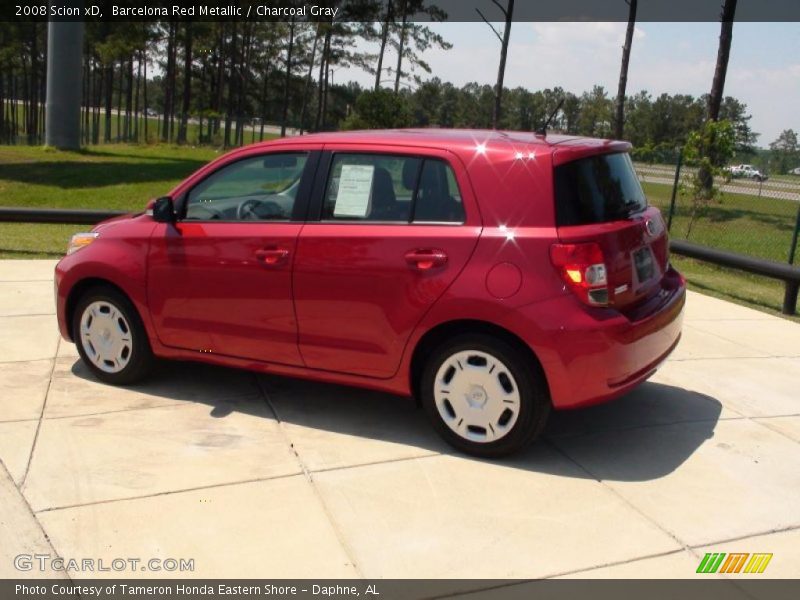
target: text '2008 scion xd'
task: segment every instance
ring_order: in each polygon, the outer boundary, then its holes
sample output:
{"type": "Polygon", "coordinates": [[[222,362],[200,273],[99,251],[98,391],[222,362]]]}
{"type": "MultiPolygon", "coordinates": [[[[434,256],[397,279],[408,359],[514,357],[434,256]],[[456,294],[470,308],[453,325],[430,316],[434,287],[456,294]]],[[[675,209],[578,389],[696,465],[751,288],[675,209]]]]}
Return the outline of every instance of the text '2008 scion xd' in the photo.
{"type": "Polygon", "coordinates": [[[552,135],[464,130],[395,130],[310,135],[242,147],[206,165],[140,214],[110,220],[72,239],[68,254],[56,266],[57,310],[61,335],[76,342],[81,358],[101,381],[127,385],[145,376],[155,357],[192,360],[375,389],[418,398],[441,435],[456,448],[475,455],[498,456],[521,449],[540,433],[551,410],[573,408],[610,400],[648,378],[679,342],[686,282],[670,265],[665,224],[658,210],[648,205],[623,142],[552,135]]]}

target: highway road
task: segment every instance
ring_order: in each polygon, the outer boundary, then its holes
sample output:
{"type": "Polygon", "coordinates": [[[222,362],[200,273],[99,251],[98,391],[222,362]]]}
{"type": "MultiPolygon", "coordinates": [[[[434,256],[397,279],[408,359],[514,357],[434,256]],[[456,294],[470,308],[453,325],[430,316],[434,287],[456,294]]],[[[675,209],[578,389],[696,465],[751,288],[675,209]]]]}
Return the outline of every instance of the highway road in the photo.
{"type": "MultiPolygon", "coordinates": [[[[763,197],[796,201],[800,202],[800,181],[796,184],[789,182],[768,180],[761,183],[749,180],[733,180],[720,186],[721,191],[726,193],[750,195],[763,197]]],[[[640,181],[648,183],[661,184],[672,186],[674,182],[674,169],[670,167],[654,167],[647,165],[635,165],[640,181]]],[[[691,171],[686,170],[682,172],[682,178],[689,175],[691,171]]]]}

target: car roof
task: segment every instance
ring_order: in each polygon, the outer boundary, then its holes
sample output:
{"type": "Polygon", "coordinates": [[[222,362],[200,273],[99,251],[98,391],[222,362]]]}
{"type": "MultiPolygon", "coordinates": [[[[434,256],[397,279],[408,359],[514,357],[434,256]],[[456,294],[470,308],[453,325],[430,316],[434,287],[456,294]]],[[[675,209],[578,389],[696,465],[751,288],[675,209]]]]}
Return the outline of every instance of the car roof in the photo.
{"type": "Polygon", "coordinates": [[[291,144],[296,145],[299,141],[311,143],[336,144],[378,144],[406,146],[446,148],[457,153],[474,153],[477,147],[500,147],[505,146],[512,150],[524,148],[528,150],[551,153],[557,149],[587,152],[626,151],[631,147],[629,143],[610,140],[549,133],[545,135],[528,132],[475,129],[422,128],[424,129],[401,129],[369,130],[317,133],[278,139],[255,144],[255,146],[273,146],[283,144],[291,144]]]}

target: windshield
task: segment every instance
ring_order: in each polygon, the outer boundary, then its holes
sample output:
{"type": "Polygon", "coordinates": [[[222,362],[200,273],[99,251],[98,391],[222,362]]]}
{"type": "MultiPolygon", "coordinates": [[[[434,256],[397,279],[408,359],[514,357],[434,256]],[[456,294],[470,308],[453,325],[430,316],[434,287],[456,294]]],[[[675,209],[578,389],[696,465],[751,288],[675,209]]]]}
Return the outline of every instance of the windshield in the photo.
{"type": "Polygon", "coordinates": [[[557,226],[563,226],[590,224],[625,219],[647,207],[647,201],[627,152],[594,156],[578,160],[555,167],[554,176],[557,226]]]}

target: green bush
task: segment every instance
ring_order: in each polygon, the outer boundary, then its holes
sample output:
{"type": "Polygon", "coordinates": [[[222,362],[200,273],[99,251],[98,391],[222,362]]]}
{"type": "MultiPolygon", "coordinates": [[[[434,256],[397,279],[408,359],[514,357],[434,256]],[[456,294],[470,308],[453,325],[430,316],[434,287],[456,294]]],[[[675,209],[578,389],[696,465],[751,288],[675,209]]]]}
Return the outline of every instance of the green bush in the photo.
{"type": "Polygon", "coordinates": [[[394,93],[386,88],[362,93],[356,101],[354,111],[341,124],[341,128],[346,130],[361,129],[377,129],[409,127],[412,122],[412,114],[411,109],[405,97],[394,93]]]}
{"type": "Polygon", "coordinates": [[[681,194],[687,196],[691,203],[691,214],[686,235],[688,239],[696,219],[704,213],[712,202],[719,200],[720,190],[714,183],[714,177],[727,177],[724,167],[735,153],[735,131],[731,122],[724,120],[718,121],[708,120],[701,129],[690,133],[684,148],[685,165],[696,168],[688,182],[682,185],[681,194]]]}

